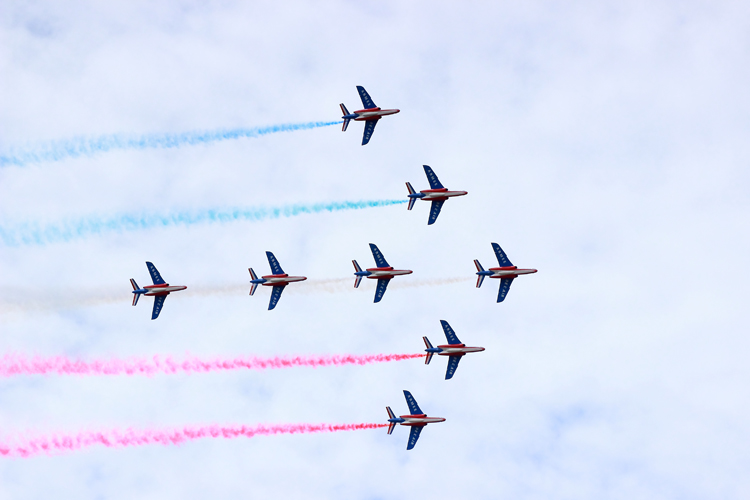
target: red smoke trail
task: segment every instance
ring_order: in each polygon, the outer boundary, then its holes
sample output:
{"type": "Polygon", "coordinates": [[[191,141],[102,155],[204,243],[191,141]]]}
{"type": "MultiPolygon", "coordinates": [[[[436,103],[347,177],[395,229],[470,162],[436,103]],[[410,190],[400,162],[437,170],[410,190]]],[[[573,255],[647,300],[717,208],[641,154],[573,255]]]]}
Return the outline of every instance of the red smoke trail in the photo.
{"type": "Polygon", "coordinates": [[[389,424],[361,423],[359,424],[291,424],[246,426],[242,425],[232,426],[211,425],[207,426],[187,427],[177,429],[143,430],[127,429],[123,431],[116,430],[102,431],[87,431],[69,435],[64,434],[31,438],[18,437],[7,442],[0,443],[0,455],[8,457],[18,457],[25,458],[43,454],[50,455],[74,451],[97,444],[110,448],[145,445],[149,444],[176,445],[202,438],[221,438],[254,437],[260,435],[320,433],[372,429],[385,427],[389,424]]]}
{"type": "Polygon", "coordinates": [[[287,368],[299,366],[314,367],[350,365],[362,365],[420,358],[426,354],[390,354],[274,357],[270,358],[248,357],[204,360],[199,358],[192,358],[177,362],[170,357],[162,359],[155,355],[152,359],[143,358],[98,360],[88,362],[68,358],[64,356],[27,358],[21,355],[9,354],[0,359],[0,376],[7,377],[18,375],[33,375],[53,373],[63,375],[153,375],[159,373],[173,374],[181,372],[188,373],[199,373],[245,369],[258,370],[287,368]]]}

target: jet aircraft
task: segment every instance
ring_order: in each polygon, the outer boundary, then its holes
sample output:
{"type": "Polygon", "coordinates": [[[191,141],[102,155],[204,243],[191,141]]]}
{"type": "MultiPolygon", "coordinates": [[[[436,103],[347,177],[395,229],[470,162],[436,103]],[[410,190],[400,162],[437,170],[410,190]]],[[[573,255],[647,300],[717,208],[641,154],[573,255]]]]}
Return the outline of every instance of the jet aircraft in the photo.
{"type": "Polygon", "coordinates": [[[365,126],[363,136],[362,145],[366,145],[370,141],[376,125],[378,121],[384,116],[399,113],[400,109],[382,109],[375,105],[368,93],[362,86],[356,86],[363,104],[364,109],[350,113],[342,102],[340,105],[343,115],[342,118],[344,120],[343,124],[342,131],[346,131],[350,121],[365,121],[365,126]]]}
{"type": "Polygon", "coordinates": [[[422,411],[409,391],[403,390],[409,408],[410,414],[396,417],[390,407],[386,407],[389,416],[388,423],[389,421],[388,434],[391,435],[397,423],[398,424],[411,427],[407,448],[407,450],[413,449],[417,441],[424,426],[430,423],[444,422],[447,419],[438,417],[428,417],[422,411]]]}
{"type": "Polygon", "coordinates": [[[482,347],[468,347],[459,340],[450,325],[445,320],[440,320],[449,345],[440,345],[433,347],[427,337],[423,337],[426,347],[425,351],[428,353],[424,364],[429,364],[434,354],[442,356],[449,356],[445,379],[447,380],[452,378],[456,370],[460,360],[466,353],[479,352],[486,350],[482,347]]]}
{"type": "Polygon", "coordinates": [[[450,191],[442,185],[433,171],[429,166],[423,165],[427,177],[430,184],[430,190],[423,190],[417,193],[409,182],[405,182],[409,192],[408,197],[408,210],[412,210],[417,198],[426,201],[431,201],[431,207],[428,221],[428,225],[435,223],[442,207],[444,202],[451,197],[462,196],[468,194],[466,191],[450,191]]]}
{"type": "Polygon", "coordinates": [[[352,261],[355,269],[355,278],[354,287],[358,288],[363,277],[370,279],[374,279],[378,280],[377,286],[374,299],[374,303],[379,302],[382,298],[389,282],[394,276],[410,274],[414,271],[408,270],[397,270],[388,264],[384,257],[375,244],[369,243],[375,262],[378,267],[373,268],[369,268],[363,271],[355,259],[352,261]]]}
{"type": "Polygon", "coordinates": [[[292,282],[305,281],[307,278],[303,276],[290,276],[284,272],[272,252],[267,251],[266,253],[272,273],[272,275],[268,275],[258,278],[252,268],[248,268],[252,279],[250,282],[252,285],[249,294],[253,295],[257,289],[258,285],[269,286],[273,287],[272,293],[270,299],[268,310],[271,310],[275,308],[286,285],[292,282]]]}
{"type": "Polygon", "coordinates": [[[478,260],[474,259],[478,277],[476,287],[480,288],[485,277],[496,278],[501,279],[500,283],[497,303],[502,302],[506,297],[513,280],[520,275],[536,273],[537,269],[519,269],[511,263],[502,249],[497,243],[491,243],[497,257],[500,267],[485,270],[481,265],[478,260]]]}
{"type": "Polygon", "coordinates": [[[154,296],[154,302],[151,320],[157,319],[160,313],[167,295],[173,292],[184,290],[187,286],[171,286],[165,282],[156,268],[151,262],[146,262],[147,267],[152,278],[153,284],[140,288],[134,279],[130,279],[134,295],[132,305],[135,307],[141,295],[154,296]]]}

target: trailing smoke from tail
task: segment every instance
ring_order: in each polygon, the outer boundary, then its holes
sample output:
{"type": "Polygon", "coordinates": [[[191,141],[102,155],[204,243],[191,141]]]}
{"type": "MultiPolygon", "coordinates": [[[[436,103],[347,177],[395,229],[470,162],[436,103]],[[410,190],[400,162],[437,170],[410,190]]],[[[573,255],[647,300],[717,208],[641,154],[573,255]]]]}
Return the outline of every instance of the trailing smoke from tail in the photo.
{"type": "Polygon", "coordinates": [[[238,425],[222,426],[218,425],[192,426],[171,429],[139,430],[132,429],[99,431],[85,431],[74,434],[58,434],[30,438],[23,436],[16,436],[0,443],[0,455],[7,457],[26,458],[41,455],[53,455],[80,450],[98,444],[110,448],[119,448],[152,444],[177,445],[203,438],[223,438],[227,439],[285,434],[327,433],[382,428],[389,424],[366,423],[352,424],[301,424],[261,425],[252,426],[238,425]]]}
{"type": "Polygon", "coordinates": [[[0,154],[0,167],[13,166],[22,166],[33,163],[61,161],[69,158],[88,157],[115,150],[139,150],[159,148],[176,148],[188,145],[206,144],[220,141],[244,138],[254,138],[277,133],[311,129],[340,124],[341,120],[328,122],[314,122],[274,125],[262,127],[225,129],[205,131],[195,131],[179,133],[146,134],[139,136],[129,136],[121,134],[112,134],[95,137],[81,137],[50,142],[33,147],[13,149],[5,154],[0,154]]]}
{"type": "Polygon", "coordinates": [[[47,374],[92,376],[101,375],[145,375],[187,373],[203,373],[242,370],[255,370],[278,369],[297,367],[317,367],[372,364],[422,358],[426,354],[389,354],[355,355],[292,356],[264,358],[258,357],[247,357],[203,359],[194,357],[177,362],[169,356],[162,359],[158,356],[147,358],[116,359],[85,361],[68,358],[64,356],[44,357],[35,356],[30,358],[20,355],[9,354],[0,359],[0,376],[7,377],[22,375],[43,375],[47,374]]]}
{"type": "Polygon", "coordinates": [[[0,241],[6,246],[37,245],[59,242],[64,242],[112,232],[135,231],[176,226],[189,226],[202,224],[225,223],[239,221],[258,221],[309,214],[381,207],[406,203],[406,200],[366,200],[303,204],[292,204],[275,207],[263,207],[210,209],[161,213],[124,214],[108,217],[92,216],[64,222],[41,225],[34,223],[24,223],[11,226],[0,226],[0,241]]]}

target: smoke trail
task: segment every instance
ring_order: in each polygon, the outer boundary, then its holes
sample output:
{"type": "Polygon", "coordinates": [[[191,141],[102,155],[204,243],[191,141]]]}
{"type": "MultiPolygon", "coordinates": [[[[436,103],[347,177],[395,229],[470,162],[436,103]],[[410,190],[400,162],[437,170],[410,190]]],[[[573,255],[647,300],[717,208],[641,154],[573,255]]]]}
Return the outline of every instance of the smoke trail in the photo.
{"type": "Polygon", "coordinates": [[[150,359],[145,358],[117,359],[86,361],[71,359],[64,356],[27,358],[21,355],[7,354],[0,360],[0,376],[5,377],[24,375],[56,374],[61,375],[143,375],[149,376],[160,373],[168,374],[185,373],[202,373],[222,371],[279,369],[297,367],[316,367],[354,365],[363,365],[422,358],[426,354],[389,354],[355,355],[294,356],[265,358],[253,357],[241,357],[229,359],[221,359],[217,358],[208,360],[195,357],[181,361],[175,361],[170,356],[162,360],[157,355],[150,359]]]}
{"type": "Polygon", "coordinates": [[[98,444],[111,448],[118,448],[130,446],[139,446],[151,444],[176,445],[203,438],[224,438],[228,439],[283,434],[325,433],[382,428],[389,424],[360,423],[358,424],[292,424],[247,426],[241,425],[219,426],[221,425],[193,426],[172,429],[138,430],[130,428],[123,430],[85,431],[74,434],[59,434],[29,438],[18,436],[12,438],[5,442],[0,443],[0,456],[26,458],[42,454],[51,455],[74,451],[98,444]]]}
{"type": "Polygon", "coordinates": [[[93,216],[41,226],[35,223],[23,223],[15,225],[0,226],[0,240],[5,246],[40,245],[57,242],[63,242],[111,232],[134,231],[175,226],[189,226],[199,224],[224,223],[238,221],[258,221],[325,212],[336,212],[346,210],[354,210],[402,204],[407,200],[366,200],[303,204],[293,204],[274,207],[261,207],[214,209],[206,209],[194,211],[180,211],[164,213],[121,214],[109,217],[101,217],[93,216]]]}
{"type": "Polygon", "coordinates": [[[262,127],[226,129],[206,131],[195,131],[179,133],[146,134],[139,136],[131,136],[120,134],[112,134],[95,137],[81,137],[44,143],[35,147],[11,149],[8,153],[0,155],[0,167],[5,167],[10,165],[21,166],[31,163],[49,162],[84,156],[89,157],[99,153],[115,150],[138,150],[158,148],[175,148],[187,145],[205,144],[220,141],[244,138],[254,138],[270,134],[325,127],[342,123],[341,121],[332,121],[328,122],[314,122],[274,125],[262,127]]]}
{"type": "MultiPolygon", "coordinates": [[[[6,287],[0,287],[0,316],[12,314],[22,314],[28,312],[48,312],[114,304],[130,307],[132,296],[129,289],[124,285],[120,292],[113,288],[87,289],[76,289],[75,294],[67,290],[38,290],[6,287]]],[[[362,285],[358,290],[353,287],[353,277],[330,279],[309,279],[298,286],[288,286],[284,294],[346,293],[373,293],[362,291],[362,285]]],[[[228,296],[234,295],[248,296],[249,284],[221,285],[191,285],[185,292],[179,292],[178,298],[187,297],[228,296]]],[[[442,286],[475,281],[472,276],[417,280],[407,278],[400,280],[394,280],[389,289],[442,286]]],[[[258,292],[254,298],[258,301],[258,292]]]]}

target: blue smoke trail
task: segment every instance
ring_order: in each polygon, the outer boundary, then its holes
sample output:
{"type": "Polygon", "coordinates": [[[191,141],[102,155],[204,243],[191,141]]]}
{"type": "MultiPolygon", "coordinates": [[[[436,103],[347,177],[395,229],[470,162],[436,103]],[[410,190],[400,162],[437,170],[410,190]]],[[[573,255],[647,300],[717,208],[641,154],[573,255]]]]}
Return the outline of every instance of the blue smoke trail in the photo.
{"type": "Polygon", "coordinates": [[[181,211],[162,214],[125,214],[108,217],[89,217],[41,226],[35,223],[24,223],[13,226],[0,226],[0,240],[5,246],[14,247],[25,245],[44,245],[50,243],[63,242],[111,232],[134,231],[175,226],[189,226],[199,224],[226,223],[236,221],[257,221],[324,212],[335,212],[345,210],[353,210],[402,204],[408,200],[375,200],[371,201],[350,201],[308,204],[294,204],[267,208],[263,207],[218,209],[207,209],[196,211],[181,211]]]}
{"type": "Polygon", "coordinates": [[[31,163],[49,162],[84,156],[90,157],[96,154],[113,150],[164,148],[175,148],[187,145],[205,144],[218,141],[243,138],[253,138],[276,133],[310,129],[329,126],[342,123],[340,120],[329,122],[313,122],[293,124],[285,124],[251,128],[224,129],[209,131],[196,131],[173,134],[147,134],[135,137],[118,134],[113,134],[96,137],[82,137],[52,142],[25,149],[12,149],[8,154],[0,154],[0,168],[12,165],[21,166],[31,163]]]}

